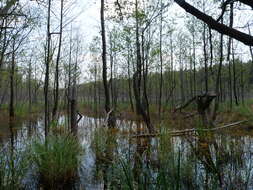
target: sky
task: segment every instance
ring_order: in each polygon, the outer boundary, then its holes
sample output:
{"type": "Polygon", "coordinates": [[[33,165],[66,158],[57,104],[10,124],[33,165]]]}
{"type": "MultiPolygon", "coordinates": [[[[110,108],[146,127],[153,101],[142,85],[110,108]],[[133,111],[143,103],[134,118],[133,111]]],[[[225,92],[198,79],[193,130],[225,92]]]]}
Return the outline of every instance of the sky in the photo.
{"type": "MultiPolygon", "coordinates": [[[[100,0],[77,0],[77,10],[82,13],[80,15],[76,20],[76,21],[80,27],[80,32],[81,30],[83,34],[85,39],[84,38],[86,49],[89,45],[91,41],[94,36],[98,36],[100,31],[100,0]]],[[[236,10],[235,13],[235,27],[242,26],[246,24],[246,22],[253,17],[252,11],[242,10],[236,10]]],[[[175,3],[173,3],[169,8],[168,14],[172,15],[173,16],[177,15],[177,17],[183,16],[186,15],[185,11],[175,3]]],[[[180,19],[178,19],[176,28],[179,30],[182,29],[182,26],[184,22],[184,18],[180,19]]],[[[248,48],[243,45],[244,44],[238,43],[237,47],[241,49],[242,52],[248,52],[248,48]]],[[[82,67],[82,69],[84,72],[87,68],[85,65],[90,61],[88,58],[82,67]]],[[[246,60],[250,59],[248,55],[242,55],[241,58],[245,60],[246,60]]],[[[108,3],[108,1],[112,1],[114,0],[109,0],[105,2],[108,3]]],[[[187,1],[190,2],[190,0],[187,1]]]]}
{"type": "MultiPolygon", "coordinates": [[[[72,11],[69,15],[77,16],[72,26],[77,29],[82,36],[82,42],[86,51],[84,51],[84,54],[88,54],[88,48],[93,37],[100,35],[100,0],[75,0],[76,2],[72,11]]],[[[241,10],[236,12],[235,23],[235,27],[244,25],[248,20],[253,18],[252,11],[241,10]],[[237,13],[238,12],[238,16],[237,13]]],[[[177,18],[186,14],[184,10],[175,3],[173,3],[169,8],[167,14],[172,17],[177,15],[177,18]]],[[[84,60],[80,66],[83,77],[86,77],[84,73],[87,73],[87,67],[90,63],[90,59],[86,56],[84,60]]],[[[183,27],[184,23],[184,18],[182,18],[177,20],[177,26],[172,26],[177,28],[178,30],[183,27]]],[[[39,36],[40,36],[43,41],[45,38],[44,29],[39,36]]],[[[238,42],[242,49],[248,51],[248,48],[238,42]]],[[[107,0],[106,3],[114,1],[115,0],[107,0]]],[[[248,56],[241,57],[246,60],[248,56]]],[[[109,22],[105,23],[108,27],[109,22]]],[[[58,3],[60,1],[52,1],[58,3]]],[[[83,81],[86,79],[82,78],[81,80],[83,81]]],[[[183,28],[182,31],[186,31],[183,28]]],[[[190,2],[190,0],[187,1],[190,2]]],[[[45,21],[46,23],[46,18],[45,21]]]]}
{"type": "Polygon", "coordinates": [[[78,9],[82,12],[78,18],[77,19],[77,23],[80,23],[81,30],[84,34],[86,43],[87,42],[90,42],[93,37],[94,36],[99,34],[100,20],[100,1],[98,0],[78,0],[77,5],[78,3],[78,9]]]}
{"type": "MultiPolygon", "coordinates": [[[[93,37],[98,35],[100,30],[100,0],[77,0],[77,9],[82,12],[75,22],[80,23],[81,30],[83,31],[88,42],[90,42],[93,37]]],[[[173,4],[170,9],[170,14],[179,14],[183,15],[185,13],[184,12],[177,4],[173,4]]],[[[109,0],[105,2],[113,1],[115,0],[109,0]]]]}
{"type": "MultiPolygon", "coordinates": [[[[77,5],[76,12],[81,13],[77,18],[74,25],[78,25],[84,37],[84,41],[85,43],[84,45],[87,50],[91,42],[94,37],[99,35],[100,29],[100,0],[77,0],[77,5]]],[[[170,9],[170,14],[184,15],[184,11],[176,4],[173,4],[170,9]]],[[[87,65],[88,65],[90,61],[89,56],[85,56],[87,57],[86,58],[82,64],[81,68],[82,72],[83,73],[87,73],[87,65]]],[[[115,1],[113,0],[108,0],[107,3],[110,1],[115,1]]],[[[106,24],[109,25],[108,21],[106,24]]],[[[90,53],[88,52],[87,51],[87,55],[90,53]]],[[[83,77],[81,80],[84,81],[83,77]]]]}

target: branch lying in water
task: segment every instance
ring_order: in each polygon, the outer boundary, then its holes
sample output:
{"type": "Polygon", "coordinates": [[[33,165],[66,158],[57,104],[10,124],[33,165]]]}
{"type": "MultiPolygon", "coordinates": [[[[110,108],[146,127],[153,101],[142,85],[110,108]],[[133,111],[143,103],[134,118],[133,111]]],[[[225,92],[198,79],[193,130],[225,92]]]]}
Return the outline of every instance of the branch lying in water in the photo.
{"type": "MultiPolygon", "coordinates": [[[[198,129],[192,128],[194,129],[188,129],[184,130],[172,131],[164,134],[168,134],[172,136],[178,136],[190,134],[195,133],[199,131],[215,131],[226,128],[231,127],[237,126],[237,125],[250,121],[248,120],[241,120],[243,121],[238,121],[233,123],[218,127],[207,129],[198,129]]],[[[131,138],[152,137],[163,135],[159,133],[157,134],[145,134],[131,136],[133,137],[131,138]]]]}

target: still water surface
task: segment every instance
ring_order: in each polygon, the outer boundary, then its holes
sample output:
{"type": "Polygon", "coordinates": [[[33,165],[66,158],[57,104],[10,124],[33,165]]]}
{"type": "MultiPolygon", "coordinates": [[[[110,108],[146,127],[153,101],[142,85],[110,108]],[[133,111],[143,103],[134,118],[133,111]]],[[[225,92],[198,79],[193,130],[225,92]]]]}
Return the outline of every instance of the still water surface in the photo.
{"type": "MultiPolygon", "coordinates": [[[[78,137],[84,149],[84,153],[82,156],[82,165],[79,172],[79,182],[75,188],[77,189],[98,190],[106,188],[111,189],[214,189],[253,189],[253,165],[252,161],[253,151],[253,137],[245,135],[241,136],[223,131],[216,133],[207,133],[196,136],[185,136],[171,137],[168,135],[163,135],[159,137],[147,138],[132,138],[132,134],[137,134],[146,133],[144,124],[138,122],[123,120],[118,120],[116,129],[109,131],[102,127],[103,120],[84,116],[80,122],[78,128],[78,137]]],[[[11,144],[16,149],[22,149],[32,137],[44,134],[43,129],[43,118],[39,118],[34,121],[25,121],[19,122],[10,127],[8,123],[0,126],[0,142],[5,147],[11,144]]],[[[29,189],[36,189],[36,183],[32,176],[24,182],[29,189]]],[[[60,119],[60,125],[65,119],[63,115],[60,119]]]]}

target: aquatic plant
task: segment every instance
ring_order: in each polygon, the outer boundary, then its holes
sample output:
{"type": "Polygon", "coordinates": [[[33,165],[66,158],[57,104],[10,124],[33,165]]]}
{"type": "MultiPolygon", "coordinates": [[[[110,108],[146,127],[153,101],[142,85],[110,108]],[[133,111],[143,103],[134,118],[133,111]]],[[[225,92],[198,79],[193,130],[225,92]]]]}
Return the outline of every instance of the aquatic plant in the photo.
{"type": "Polygon", "coordinates": [[[51,135],[47,137],[46,142],[39,140],[34,141],[32,145],[32,153],[33,151],[32,157],[35,164],[37,168],[39,174],[40,184],[44,187],[51,189],[56,189],[65,187],[73,183],[77,177],[77,171],[80,164],[80,156],[83,151],[79,142],[76,137],[75,137],[70,134],[65,134],[61,135],[51,135]]]}
{"type": "Polygon", "coordinates": [[[22,189],[24,186],[23,181],[27,172],[28,172],[30,164],[29,154],[28,150],[15,149],[15,148],[7,144],[7,146],[3,147],[1,147],[0,156],[0,189],[10,190],[17,189],[22,189]]]}

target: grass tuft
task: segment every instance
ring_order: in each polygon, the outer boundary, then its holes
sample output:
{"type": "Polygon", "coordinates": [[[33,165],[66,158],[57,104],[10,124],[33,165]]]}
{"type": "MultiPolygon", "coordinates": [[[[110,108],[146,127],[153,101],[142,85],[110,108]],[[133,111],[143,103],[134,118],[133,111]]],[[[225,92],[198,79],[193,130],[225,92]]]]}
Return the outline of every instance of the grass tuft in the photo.
{"type": "Polygon", "coordinates": [[[53,135],[49,136],[46,140],[46,144],[42,141],[34,141],[32,147],[33,153],[32,157],[37,168],[39,173],[40,182],[43,187],[49,189],[64,188],[69,185],[73,184],[73,183],[77,177],[77,171],[80,164],[80,157],[82,150],[81,146],[77,139],[73,136],[69,134],[69,135],[63,134],[65,135],[59,135],[55,136],[53,135]]]}

